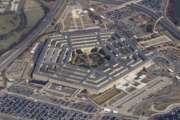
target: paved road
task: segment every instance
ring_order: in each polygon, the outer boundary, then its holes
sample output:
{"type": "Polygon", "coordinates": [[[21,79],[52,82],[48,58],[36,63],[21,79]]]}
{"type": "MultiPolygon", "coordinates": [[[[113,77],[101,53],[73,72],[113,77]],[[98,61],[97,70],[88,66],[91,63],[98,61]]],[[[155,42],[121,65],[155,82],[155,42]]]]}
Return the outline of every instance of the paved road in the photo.
{"type": "MultiPolygon", "coordinates": [[[[126,2],[122,4],[117,7],[111,8],[113,9],[106,10],[106,12],[111,11],[117,10],[125,7],[132,4],[138,3],[144,0],[131,0],[133,1],[126,2]]],[[[115,4],[117,4],[116,2],[115,4]]]]}
{"type": "Polygon", "coordinates": [[[179,108],[180,107],[180,103],[176,103],[169,105],[166,109],[162,110],[157,110],[154,105],[151,106],[151,110],[155,112],[157,112],[151,116],[153,116],[166,114],[173,111],[175,108],[179,108]]]}
{"type": "Polygon", "coordinates": [[[59,13],[63,10],[62,8],[64,4],[67,1],[65,0],[57,0],[57,4],[56,2],[55,5],[52,10],[52,11],[49,12],[44,18],[34,31],[33,31],[19,44],[13,48],[13,52],[8,56],[4,59],[3,60],[0,56],[0,72],[1,72],[11,63],[20,55],[37,39],[39,35],[44,33],[46,31],[53,21],[55,16],[59,15],[59,13]]]}
{"type": "Polygon", "coordinates": [[[171,82],[168,78],[164,77],[159,77],[149,82],[145,87],[141,89],[137,89],[137,90],[122,98],[113,103],[113,107],[119,106],[121,107],[117,110],[121,113],[127,114],[127,115],[132,113],[129,110],[133,108],[136,104],[138,104],[143,101],[143,99],[147,98],[150,95],[157,92],[163,88],[167,86],[172,84],[172,80],[171,82]]]}
{"type": "MultiPolygon", "coordinates": [[[[176,39],[180,40],[180,30],[168,19],[165,15],[164,18],[163,18],[159,21],[160,25],[170,33],[172,34],[170,35],[173,35],[176,39]]],[[[156,20],[160,18],[162,16],[157,15],[156,13],[149,9],[144,6],[136,4],[131,4],[130,6],[134,8],[134,9],[138,9],[138,10],[142,11],[153,18],[154,19],[156,20]]]]}

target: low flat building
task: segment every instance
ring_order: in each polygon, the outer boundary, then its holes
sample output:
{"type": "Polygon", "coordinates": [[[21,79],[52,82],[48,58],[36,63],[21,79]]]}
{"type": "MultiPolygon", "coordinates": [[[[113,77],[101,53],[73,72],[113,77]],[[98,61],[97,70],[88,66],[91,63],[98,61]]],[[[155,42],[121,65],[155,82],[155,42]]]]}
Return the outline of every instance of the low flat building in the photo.
{"type": "Polygon", "coordinates": [[[1,14],[9,12],[17,12],[19,10],[20,4],[22,1],[23,0],[0,0],[0,14],[1,14]]]}

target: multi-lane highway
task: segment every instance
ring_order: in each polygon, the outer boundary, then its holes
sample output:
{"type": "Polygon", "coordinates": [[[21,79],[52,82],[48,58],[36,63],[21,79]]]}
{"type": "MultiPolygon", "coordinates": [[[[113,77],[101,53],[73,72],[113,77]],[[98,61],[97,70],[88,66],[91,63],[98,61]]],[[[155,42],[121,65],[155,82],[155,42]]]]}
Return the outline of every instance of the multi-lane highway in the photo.
{"type": "MultiPolygon", "coordinates": [[[[170,33],[177,39],[180,40],[180,32],[176,26],[165,16],[159,21],[159,22],[162,27],[170,33]]],[[[141,11],[152,17],[153,19],[157,20],[162,16],[157,15],[156,13],[144,6],[136,4],[132,4],[129,6],[133,7],[133,8],[141,11]]]]}
{"type": "MultiPolygon", "coordinates": [[[[138,3],[144,0],[133,0],[123,3],[117,7],[112,8],[108,10],[106,10],[106,12],[111,11],[117,10],[125,7],[132,4],[138,3]]],[[[118,1],[114,2],[116,5],[117,3],[116,2],[118,1]]]]}
{"type": "Polygon", "coordinates": [[[11,49],[11,54],[8,56],[4,58],[1,58],[0,56],[0,72],[1,72],[20,55],[37,39],[39,35],[44,33],[48,28],[51,24],[53,22],[54,18],[55,17],[60,14],[63,9],[63,7],[67,0],[57,0],[53,8],[44,18],[44,19],[41,20],[39,25],[30,33],[27,36],[23,41],[13,48],[12,47],[13,51],[13,53],[11,49]]]}

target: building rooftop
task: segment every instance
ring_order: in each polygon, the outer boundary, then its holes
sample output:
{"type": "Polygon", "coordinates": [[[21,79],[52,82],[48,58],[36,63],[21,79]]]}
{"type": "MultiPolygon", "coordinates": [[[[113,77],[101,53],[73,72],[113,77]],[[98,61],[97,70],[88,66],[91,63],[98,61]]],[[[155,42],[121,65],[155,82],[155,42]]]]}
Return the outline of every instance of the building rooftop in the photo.
{"type": "Polygon", "coordinates": [[[131,71],[136,67],[144,64],[145,57],[137,48],[135,44],[129,39],[125,37],[119,37],[122,35],[119,33],[105,32],[101,32],[96,29],[88,29],[90,30],[74,31],[54,35],[50,36],[45,45],[40,55],[36,65],[35,70],[33,74],[34,79],[41,79],[49,80],[52,82],[59,83],[67,85],[67,84],[72,87],[77,86],[81,88],[92,89],[98,90],[108,85],[112,82],[120,78],[131,71]],[[88,47],[99,47],[103,49],[106,55],[110,56],[110,60],[97,67],[93,69],[88,69],[77,65],[73,65],[69,63],[72,56],[72,51],[75,49],[86,48],[88,47]]]}

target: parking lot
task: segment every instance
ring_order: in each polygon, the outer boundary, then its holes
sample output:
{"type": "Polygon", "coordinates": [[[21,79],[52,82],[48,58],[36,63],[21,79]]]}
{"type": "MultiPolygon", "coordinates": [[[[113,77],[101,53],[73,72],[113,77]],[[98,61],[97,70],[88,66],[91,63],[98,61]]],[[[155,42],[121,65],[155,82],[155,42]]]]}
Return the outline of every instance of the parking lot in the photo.
{"type": "Polygon", "coordinates": [[[23,97],[21,97],[10,95],[5,94],[0,96],[0,112],[2,113],[9,114],[22,118],[32,119],[41,120],[60,120],[58,119],[65,120],[90,120],[92,117],[92,115],[90,115],[77,111],[73,110],[69,108],[64,108],[60,106],[56,106],[52,104],[44,103],[27,99],[23,97]]]}
{"type": "MultiPolygon", "coordinates": [[[[161,7],[163,0],[144,0],[141,2],[139,3],[149,8],[150,9],[151,9],[158,13],[162,12],[161,9],[162,11],[162,5],[161,7]]],[[[161,13],[161,14],[162,14],[163,13],[161,13]]]]}

